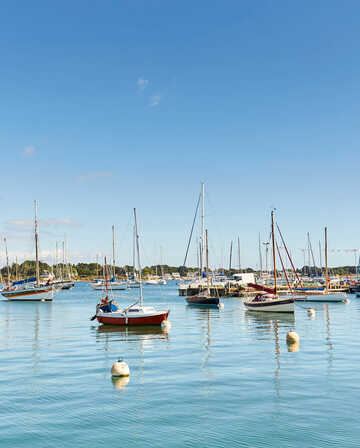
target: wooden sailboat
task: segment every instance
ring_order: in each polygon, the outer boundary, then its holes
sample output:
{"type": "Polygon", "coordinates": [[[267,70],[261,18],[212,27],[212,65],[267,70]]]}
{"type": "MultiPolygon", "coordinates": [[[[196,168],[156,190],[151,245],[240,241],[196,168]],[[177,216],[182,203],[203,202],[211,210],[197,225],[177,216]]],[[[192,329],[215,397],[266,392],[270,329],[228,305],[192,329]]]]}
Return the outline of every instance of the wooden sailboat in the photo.
{"type": "Polygon", "coordinates": [[[277,276],[276,263],[275,246],[274,223],[274,213],[272,210],[271,215],[271,222],[272,244],[273,260],[274,282],[274,288],[268,288],[261,285],[249,284],[260,291],[253,299],[244,302],[246,309],[250,311],[267,312],[279,312],[294,313],[294,298],[290,297],[279,297],[277,293],[277,276]]]}
{"type": "Polygon", "coordinates": [[[35,217],[34,221],[35,225],[35,241],[36,263],[36,277],[29,278],[24,280],[16,281],[10,283],[10,273],[8,277],[8,282],[4,289],[1,292],[2,296],[11,301],[53,301],[53,288],[49,281],[46,285],[41,285],[40,280],[39,260],[38,237],[37,203],[36,199],[34,202],[35,210],[35,217]]]}
{"type": "Polygon", "coordinates": [[[200,293],[196,295],[186,297],[186,300],[189,305],[206,306],[219,306],[220,301],[219,297],[211,296],[210,291],[209,269],[208,258],[208,230],[206,230],[206,271],[207,287],[205,293],[200,293]]]}
{"type": "Polygon", "coordinates": [[[340,292],[332,293],[334,292],[329,292],[328,264],[328,248],[327,231],[327,227],[325,227],[325,249],[324,247],[325,253],[325,290],[321,293],[309,295],[306,297],[306,301],[319,302],[343,302],[347,297],[346,293],[340,292]]]}
{"type": "Polygon", "coordinates": [[[134,208],[136,243],[139,273],[139,286],[140,292],[139,299],[134,303],[124,309],[121,309],[109,299],[108,292],[108,284],[107,275],[105,271],[106,291],[106,295],[97,306],[95,316],[99,323],[114,325],[161,325],[162,321],[167,320],[170,310],[157,310],[151,306],[143,306],[143,299],[142,270],[141,266],[139,246],[139,238],[137,226],[136,209],[134,208]]]}

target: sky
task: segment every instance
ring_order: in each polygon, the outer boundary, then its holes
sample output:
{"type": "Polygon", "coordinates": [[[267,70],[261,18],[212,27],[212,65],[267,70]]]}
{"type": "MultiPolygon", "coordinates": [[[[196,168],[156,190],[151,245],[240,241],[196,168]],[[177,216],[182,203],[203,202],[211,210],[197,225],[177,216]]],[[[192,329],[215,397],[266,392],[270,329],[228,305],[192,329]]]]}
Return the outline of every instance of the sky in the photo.
{"type": "MultiPolygon", "coordinates": [[[[2,168],[0,182],[0,235],[7,238],[10,259],[35,258],[32,231],[34,199],[39,201],[40,254],[44,261],[54,261],[56,241],[60,247],[65,233],[71,262],[90,262],[111,253],[111,226],[115,224],[117,264],[132,264],[133,207],[137,209],[143,265],[162,263],[182,265],[201,182],[205,182],[205,224],[209,231],[210,265],[228,265],[230,241],[240,239],[242,266],[259,267],[258,236],[265,243],[269,234],[271,209],[276,208],[276,217],[297,266],[303,265],[303,251],[309,231],[317,260],[325,226],[329,233],[329,265],[354,265],[355,249],[360,248],[358,195],[360,90],[359,1],[290,1],[119,1],[2,1],[0,21],[0,149],[2,168]]],[[[187,264],[196,265],[196,240],[201,232],[198,220],[187,264]]],[[[0,263],[4,263],[4,243],[0,247],[0,263]]],[[[238,265],[236,248],[233,265],[238,265]]]]}

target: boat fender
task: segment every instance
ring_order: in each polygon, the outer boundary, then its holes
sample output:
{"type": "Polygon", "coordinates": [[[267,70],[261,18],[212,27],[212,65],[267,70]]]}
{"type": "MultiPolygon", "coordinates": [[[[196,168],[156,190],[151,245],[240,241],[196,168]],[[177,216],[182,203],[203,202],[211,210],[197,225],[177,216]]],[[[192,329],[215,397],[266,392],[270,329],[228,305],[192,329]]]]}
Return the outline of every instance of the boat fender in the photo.
{"type": "Polygon", "coordinates": [[[127,363],[121,359],[120,359],[114,363],[111,369],[111,373],[112,377],[125,377],[130,375],[130,373],[129,368],[127,363]]]}

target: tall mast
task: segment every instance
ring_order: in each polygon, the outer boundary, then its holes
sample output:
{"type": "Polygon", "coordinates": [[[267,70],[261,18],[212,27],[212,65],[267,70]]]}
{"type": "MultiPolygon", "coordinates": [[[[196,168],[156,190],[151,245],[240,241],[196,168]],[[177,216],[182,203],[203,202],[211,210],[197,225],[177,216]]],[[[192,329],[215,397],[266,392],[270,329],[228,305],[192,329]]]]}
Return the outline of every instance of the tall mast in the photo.
{"type": "Polygon", "coordinates": [[[18,259],[16,255],[15,270],[16,281],[18,281],[18,259]]]}
{"type": "Polygon", "coordinates": [[[96,254],[96,277],[100,276],[99,275],[99,271],[98,267],[99,269],[98,258],[98,254],[96,254]]]}
{"type": "Polygon", "coordinates": [[[274,225],[274,211],[272,211],[271,214],[271,225],[272,239],[273,259],[274,280],[274,284],[275,296],[277,293],[277,282],[276,265],[276,261],[275,244],[274,225]]]}
{"type": "Polygon", "coordinates": [[[136,239],[135,232],[135,224],[133,227],[133,276],[135,281],[136,276],[136,272],[135,259],[135,237],[136,239]]]}
{"type": "Polygon", "coordinates": [[[112,226],[112,247],[113,265],[113,277],[115,281],[115,228],[113,224],[112,226]]]}
{"type": "Polygon", "coordinates": [[[11,279],[9,263],[8,252],[7,246],[7,242],[6,237],[4,237],[4,241],[6,257],[7,272],[8,282],[10,285],[11,279]]]}
{"type": "Polygon", "coordinates": [[[137,223],[136,210],[134,207],[135,230],[136,234],[136,244],[138,260],[139,275],[140,293],[140,306],[144,305],[143,304],[143,297],[142,278],[142,272],[140,256],[139,245],[139,239],[137,223]]]}
{"type": "Polygon", "coordinates": [[[240,273],[241,269],[241,259],[240,244],[240,240],[238,236],[238,268],[240,273]]]}
{"type": "Polygon", "coordinates": [[[55,273],[57,280],[59,276],[58,269],[58,242],[56,241],[55,258],[55,273]]]}
{"type": "Polygon", "coordinates": [[[105,265],[104,272],[105,284],[106,298],[108,301],[108,285],[107,268],[107,264],[106,255],[104,259],[105,265]]]}
{"type": "Polygon", "coordinates": [[[319,240],[319,255],[320,271],[321,276],[322,274],[322,256],[321,243],[319,240]]]}
{"type": "Polygon", "coordinates": [[[204,263],[204,244],[205,240],[204,229],[204,214],[205,210],[204,197],[204,184],[202,181],[201,186],[201,205],[202,209],[201,218],[201,245],[200,262],[201,276],[202,274],[204,263]]]}
{"type": "Polygon", "coordinates": [[[261,247],[261,243],[260,232],[259,234],[258,244],[259,256],[259,260],[260,274],[260,278],[262,278],[262,272],[263,268],[262,263],[262,256],[261,247]]]}
{"type": "Polygon", "coordinates": [[[209,268],[208,251],[208,231],[206,228],[206,267],[207,285],[207,291],[209,297],[210,295],[210,289],[209,272],[209,268]]]}
{"type": "Polygon", "coordinates": [[[35,227],[35,244],[36,264],[36,284],[39,285],[40,281],[39,262],[39,257],[38,238],[38,229],[37,210],[37,200],[34,201],[35,217],[34,221],[35,227]]]}
{"type": "Polygon", "coordinates": [[[64,280],[65,276],[65,241],[63,241],[62,244],[62,251],[63,259],[62,268],[62,272],[61,279],[64,280]]]}
{"type": "Polygon", "coordinates": [[[325,227],[325,281],[326,293],[328,293],[328,250],[327,233],[327,227],[325,227]]]}
{"type": "Polygon", "coordinates": [[[230,250],[229,268],[229,273],[231,276],[232,260],[232,251],[233,241],[231,241],[230,250]]]}

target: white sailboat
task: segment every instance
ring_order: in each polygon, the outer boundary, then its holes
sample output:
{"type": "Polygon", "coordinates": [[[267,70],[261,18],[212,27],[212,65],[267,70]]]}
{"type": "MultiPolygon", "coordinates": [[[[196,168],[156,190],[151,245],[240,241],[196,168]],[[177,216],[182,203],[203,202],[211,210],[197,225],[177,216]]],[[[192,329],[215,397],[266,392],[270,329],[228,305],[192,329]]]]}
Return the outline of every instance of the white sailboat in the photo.
{"type": "Polygon", "coordinates": [[[329,292],[328,264],[328,250],[327,231],[327,227],[325,227],[325,285],[325,289],[322,293],[309,295],[306,297],[306,301],[315,302],[344,302],[347,297],[346,293],[342,292],[329,292]]]}
{"type": "Polygon", "coordinates": [[[29,278],[24,280],[17,281],[10,283],[10,274],[8,269],[8,280],[7,284],[1,292],[2,296],[11,301],[53,301],[53,288],[49,281],[44,286],[40,282],[39,258],[38,239],[38,231],[37,208],[37,200],[34,201],[35,213],[35,217],[34,221],[35,227],[35,241],[36,263],[36,277],[29,278]]]}
{"type": "Polygon", "coordinates": [[[277,274],[276,265],[275,246],[274,223],[274,213],[272,210],[271,215],[272,243],[273,260],[274,282],[274,288],[267,288],[261,285],[251,284],[251,286],[260,291],[253,299],[245,301],[243,302],[247,310],[259,312],[279,312],[294,313],[294,300],[291,296],[283,297],[279,297],[277,293],[277,274]]]}

